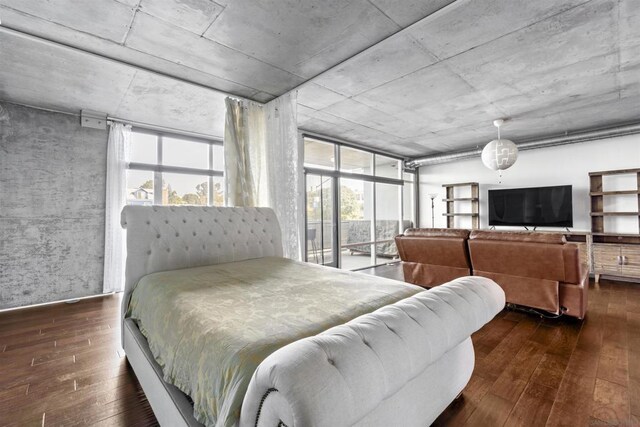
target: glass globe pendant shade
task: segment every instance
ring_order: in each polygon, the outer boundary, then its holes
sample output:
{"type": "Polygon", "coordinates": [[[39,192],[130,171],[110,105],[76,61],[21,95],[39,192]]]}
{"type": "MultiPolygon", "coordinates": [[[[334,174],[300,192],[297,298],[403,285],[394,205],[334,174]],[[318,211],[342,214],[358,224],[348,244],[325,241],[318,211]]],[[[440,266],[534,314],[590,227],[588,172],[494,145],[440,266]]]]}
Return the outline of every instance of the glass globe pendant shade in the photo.
{"type": "Polygon", "coordinates": [[[483,162],[485,166],[493,170],[504,170],[509,168],[516,162],[518,155],[518,149],[515,143],[506,139],[497,139],[491,141],[483,148],[481,156],[483,162]]]}

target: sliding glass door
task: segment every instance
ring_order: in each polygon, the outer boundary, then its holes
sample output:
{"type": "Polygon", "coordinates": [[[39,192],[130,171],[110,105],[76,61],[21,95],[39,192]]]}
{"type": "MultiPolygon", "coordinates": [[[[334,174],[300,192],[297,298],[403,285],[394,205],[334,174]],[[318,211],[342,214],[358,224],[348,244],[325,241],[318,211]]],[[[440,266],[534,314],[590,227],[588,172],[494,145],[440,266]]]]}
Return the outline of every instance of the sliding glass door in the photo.
{"type": "Polygon", "coordinates": [[[335,193],[334,184],[335,178],[328,176],[312,174],[306,174],[306,261],[324,265],[337,267],[337,260],[335,243],[336,229],[334,225],[334,218],[336,213],[335,206],[335,193]]]}
{"type": "Polygon", "coordinates": [[[390,262],[398,258],[394,237],[409,227],[414,226],[415,212],[406,212],[405,208],[415,207],[413,188],[413,172],[403,172],[402,162],[398,159],[312,138],[305,137],[306,233],[306,261],[352,270],[356,270],[390,262]]]}
{"type": "Polygon", "coordinates": [[[339,178],[340,184],[340,244],[341,268],[352,270],[375,265],[375,249],[373,225],[373,183],[355,179],[339,178]]]}

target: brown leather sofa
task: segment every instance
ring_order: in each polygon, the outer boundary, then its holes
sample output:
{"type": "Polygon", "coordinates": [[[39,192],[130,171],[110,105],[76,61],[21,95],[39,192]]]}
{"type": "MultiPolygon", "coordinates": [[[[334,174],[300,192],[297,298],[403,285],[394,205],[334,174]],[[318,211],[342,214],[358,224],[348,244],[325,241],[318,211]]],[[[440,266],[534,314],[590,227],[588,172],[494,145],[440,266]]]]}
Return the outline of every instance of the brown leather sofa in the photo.
{"type": "Polygon", "coordinates": [[[543,310],[557,314],[561,313],[583,319],[587,308],[588,272],[586,266],[580,264],[577,245],[566,242],[564,235],[557,233],[485,231],[477,230],[470,231],[455,229],[409,229],[402,235],[395,238],[403,265],[405,281],[427,287],[432,287],[469,274],[482,276],[492,279],[504,289],[507,302],[543,310]]]}
{"type": "Polygon", "coordinates": [[[559,233],[513,232],[504,232],[475,230],[470,233],[468,244],[474,274],[492,279],[502,287],[505,292],[507,302],[540,309],[557,314],[563,312],[567,315],[583,319],[587,308],[588,268],[580,263],[577,245],[566,242],[565,237],[559,233]]]}
{"type": "Polygon", "coordinates": [[[398,252],[402,260],[405,281],[425,287],[431,287],[448,282],[456,278],[471,275],[471,267],[467,244],[469,231],[460,229],[418,229],[410,228],[405,231],[403,235],[397,236],[395,239],[398,252]]]}

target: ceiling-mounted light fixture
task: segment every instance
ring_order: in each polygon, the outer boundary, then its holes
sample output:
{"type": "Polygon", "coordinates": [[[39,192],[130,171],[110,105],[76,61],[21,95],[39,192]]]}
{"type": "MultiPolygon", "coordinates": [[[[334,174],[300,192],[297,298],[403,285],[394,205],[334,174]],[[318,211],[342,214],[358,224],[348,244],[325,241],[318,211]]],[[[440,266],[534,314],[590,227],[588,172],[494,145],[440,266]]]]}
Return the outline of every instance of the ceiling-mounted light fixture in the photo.
{"type": "Polygon", "coordinates": [[[493,122],[494,126],[498,128],[498,139],[492,140],[483,148],[481,156],[483,162],[485,166],[493,170],[501,171],[509,168],[516,162],[518,155],[518,149],[515,143],[507,139],[501,139],[500,134],[500,128],[504,123],[504,119],[498,119],[493,122]]]}

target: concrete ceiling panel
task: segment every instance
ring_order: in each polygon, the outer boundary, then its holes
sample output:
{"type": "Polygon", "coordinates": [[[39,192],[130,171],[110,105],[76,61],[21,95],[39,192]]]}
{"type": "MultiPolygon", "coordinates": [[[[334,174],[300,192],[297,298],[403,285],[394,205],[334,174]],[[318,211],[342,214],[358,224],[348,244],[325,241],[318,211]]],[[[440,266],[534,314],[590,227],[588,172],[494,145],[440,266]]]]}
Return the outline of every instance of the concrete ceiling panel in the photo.
{"type": "Polygon", "coordinates": [[[39,0],[0,0],[0,5],[20,11],[64,26],[72,29],[90,34],[119,43],[123,41],[128,31],[135,12],[135,7],[113,0],[90,1],[56,0],[43,1],[39,0]]]}
{"type": "Polygon", "coordinates": [[[489,42],[570,9],[589,0],[570,0],[559,2],[555,0],[511,0],[507,1],[485,0],[459,0],[440,11],[435,13],[409,28],[407,32],[421,42],[426,48],[440,59],[445,59],[482,45],[489,42]]]}
{"type": "MultiPolygon", "coordinates": [[[[483,144],[495,135],[491,120],[504,116],[513,117],[505,130],[514,141],[635,120],[640,114],[640,3],[636,0],[466,0],[402,1],[392,0],[266,1],[238,0],[99,0],[79,2],[68,0],[0,0],[3,25],[233,94],[265,102],[299,86],[299,122],[304,129],[405,155],[422,155],[442,151],[455,151],[483,144]],[[399,29],[437,10],[431,15],[397,33],[399,29]],[[304,81],[321,72],[313,81],[304,81]]],[[[77,112],[81,108],[99,110],[140,121],[214,134],[222,133],[221,94],[103,59],[3,33],[1,37],[0,99],[43,107],[77,112]]]]}
{"type": "MultiPolygon", "coordinates": [[[[392,116],[405,118],[406,121],[432,119],[442,118],[446,111],[441,111],[440,104],[470,94],[472,88],[444,63],[438,63],[375,88],[353,97],[353,99],[392,116]]],[[[434,130],[438,128],[438,124],[433,122],[434,130]]]]}
{"type": "Polygon", "coordinates": [[[436,58],[410,36],[402,33],[398,33],[384,40],[371,48],[335,67],[315,78],[314,82],[345,95],[353,96],[423,68],[436,62],[436,58]]]}
{"type": "Polygon", "coordinates": [[[114,0],[120,3],[124,4],[131,7],[137,7],[140,2],[140,0],[114,0]]]}
{"type": "Polygon", "coordinates": [[[640,2],[636,0],[621,0],[619,3],[619,21],[618,25],[620,48],[620,64],[621,68],[633,67],[640,64],[640,2]]]}
{"type": "MultiPolygon", "coordinates": [[[[523,92],[529,91],[532,80],[537,80],[542,87],[551,81],[574,78],[577,70],[582,75],[597,75],[603,72],[608,72],[610,68],[599,66],[594,68],[575,66],[591,59],[617,52],[617,34],[609,29],[616,27],[617,13],[616,1],[594,2],[574,8],[567,12],[526,28],[519,32],[504,37],[490,44],[478,48],[447,61],[453,69],[466,78],[471,74],[476,73],[476,80],[480,80],[482,75],[489,75],[497,82],[504,82],[523,92]],[[572,70],[566,71],[566,67],[574,66],[572,70]],[[589,34],[597,34],[597,37],[589,37],[589,34]]],[[[614,60],[609,60],[610,66],[617,66],[614,60]]]]}
{"type": "Polygon", "coordinates": [[[304,129],[324,134],[330,136],[341,136],[358,125],[341,118],[319,111],[315,111],[311,113],[303,112],[303,115],[309,117],[309,118],[305,123],[304,129]]]}
{"type": "Polygon", "coordinates": [[[123,65],[109,62],[77,52],[71,51],[32,41],[21,37],[0,33],[0,47],[2,51],[2,67],[0,67],[0,99],[30,105],[79,113],[80,109],[90,109],[111,113],[115,111],[135,73],[131,68],[123,65]]]}
{"type": "Polygon", "coordinates": [[[298,88],[297,101],[299,105],[309,107],[315,110],[319,110],[346,99],[346,97],[324,87],[309,81],[298,88]]]}
{"type": "Polygon", "coordinates": [[[76,31],[58,24],[35,17],[0,5],[0,11],[3,26],[26,32],[55,41],[89,51],[99,53],[124,62],[135,64],[151,70],[155,70],[229,93],[259,101],[270,100],[274,95],[269,95],[265,98],[257,89],[235,83],[203,72],[197,69],[189,67],[138,51],[127,47],[89,34],[76,31]]]}
{"type": "Polygon", "coordinates": [[[410,25],[448,5],[456,0],[432,0],[428,1],[418,0],[401,1],[393,0],[369,0],[374,4],[396,23],[401,26],[405,27],[410,25]]]}
{"type": "Polygon", "coordinates": [[[126,46],[183,65],[196,69],[239,84],[258,88],[262,91],[274,95],[281,94],[303,82],[301,78],[240,52],[189,32],[146,14],[138,12],[126,42],[126,46]]]}
{"type": "Polygon", "coordinates": [[[412,136],[415,132],[416,123],[396,117],[351,99],[347,99],[338,103],[332,105],[322,110],[322,112],[338,117],[357,124],[364,124],[368,127],[400,138],[412,136]]]}
{"type": "Polygon", "coordinates": [[[257,2],[252,0],[238,0],[229,4],[204,36],[219,43],[301,76],[309,78],[346,59],[381,40],[400,29],[397,25],[366,0],[329,0],[320,4],[315,0],[305,0],[297,2],[282,2],[278,0],[269,0],[257,2]]]}
{"type": "Polygon", "coordinates": [[[155,17],[199,35],[203,34],[215,20],[225,7],[211,0],[141,0],[139,9],[155,17]]]}
{"type": "Polygon", "coordinates": [[[204,90],[200,88],[139,70],[135,75],[115,113],[116,117],[130,118],[145,123],[159,124],[176,129],[183,129],[215,136],[223,137],[224,133],[225,103],[225,94],[204,90]]]}

